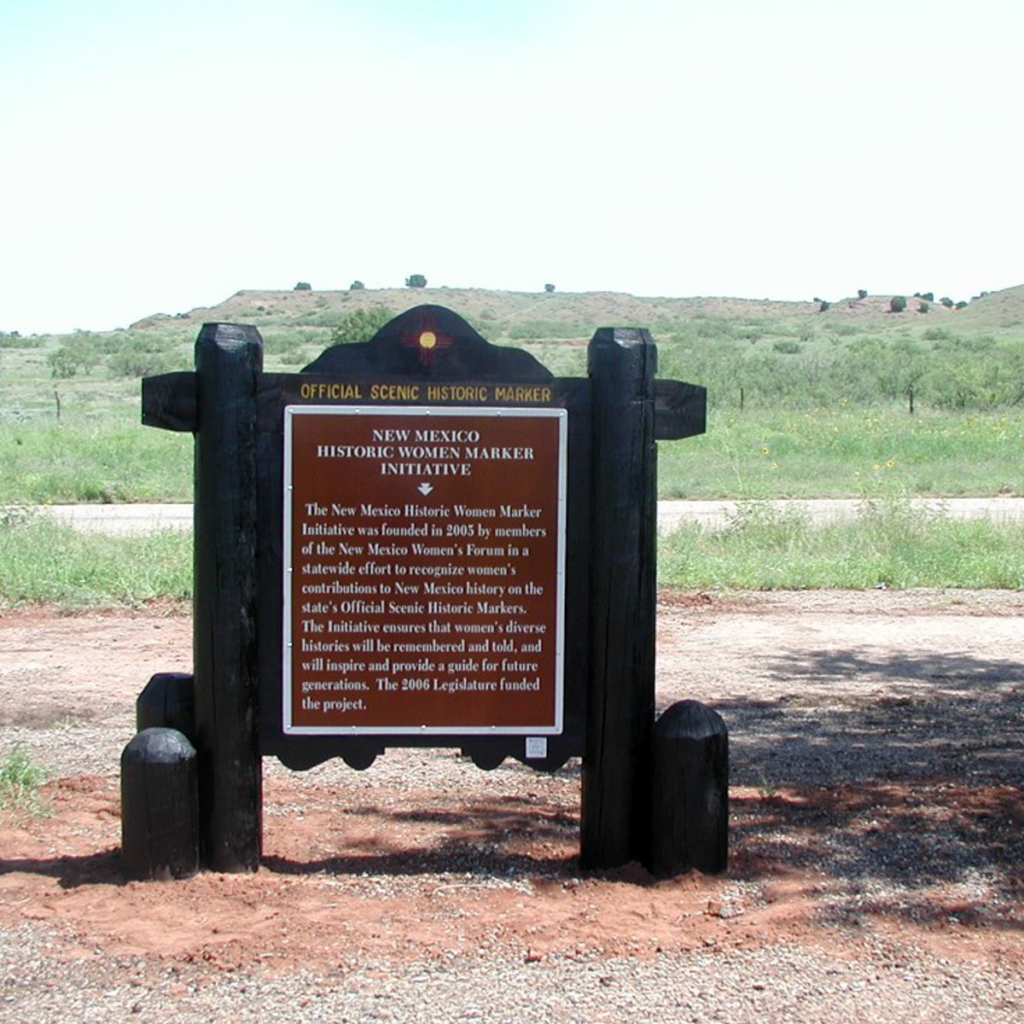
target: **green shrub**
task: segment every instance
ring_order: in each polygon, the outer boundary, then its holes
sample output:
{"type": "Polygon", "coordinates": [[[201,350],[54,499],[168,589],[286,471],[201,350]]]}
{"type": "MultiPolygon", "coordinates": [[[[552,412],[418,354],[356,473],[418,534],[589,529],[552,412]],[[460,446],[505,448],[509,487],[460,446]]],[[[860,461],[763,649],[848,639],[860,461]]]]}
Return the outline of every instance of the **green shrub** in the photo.
{"type": "Polygon", "coordinates": [[[39,336],[22,337],[18,331],[0,332],[0,349],[31,349],[41,347],[44,343],[44,338],[39,336]]]}
{"type": "Polygon", "coordinates": [[[890,312],[895,313],[901,313],[906,309],[907,301],[905,297],[901,295],[897,295],[892,297],[890,301],[890,312]]]}
{"type": "Polygon", "coordinates": [[[290,366],[299,365],[309,362],[312,357],[310,350],[316,348],[321,349],[328,344],[330,332],[307,327],[299,328],[289,328],[271,327],[262,333],[265,347],[265,355],[268,362],[273,361],[290,366]]]}
{"type": "Polygon", "coordinates": [[[944,307],[948,309],[953,308],[954,304],[952,299],[948,297],[942,297],[940,300],[940,304],[944,307]]]}
{"type": "Polygon", "coordinates": [[[77,374],[79,367],[78,361],[71,349],[66,346],[62,346],[47,355],[47,363],[50,367],[52,379],[57,380],[70,379],[77,374]]]}
{"type": "Polygon", "coordinates": [[[354,310],[344,315],[338,324],[331,330],[330,344],[346,344],[366,341],[373,337],[379,329],[392,319],[394,315],[392,311],[382,306],[376,306],[365,309],[354,310]]]}
{"type": "Polygon", "coordinates": [[[349,291],[362,290],[366,289],[364,283],[360,280],[356,279],[349,285],[349,291]]]}
{"type": "Polygon", "coordinates": [[[867,290],[863,289],[859,289],[857,293],[858,299],[862,300],[866,298],[868,294],[867,290]]]}
{"type": "Polygon", "coordinates": [[[706,317],[695,317],[693,321],[698,337],[719,339],[730,338],[734,337],[734,328],[732,323],[722,318],[706,317]]]}
{"type": "Polygon", "coordinates": [[[788,355],[795,355],[801,352],[802,347],[797,341],[781,339],[774,342],[772,346],[773,351],[788,355]]]}
{"type": "Polygon", "coordinates": [[[531,320],[520,322],[507,330],[507,337],[513,340],[536,341],[543,339],[589,339],[593,332],[592,326],[582,323],[531,320]]]}
{"type": "Polygon", "coordinates": [[[37,812],[42,809],[40,804],[38,790],[46,779],[46,772],[32,762],[21,746],[16,744],[0,761],[0,808],[12,808],[37,812]]]}
{"type": "Polygon", "coordinates": [[[310,282],[300,281],[294,285],[293,290],[298,291],[308,291],[312,290],[310,282]]]}
{"type": "Polygon", "coordinates": [[[69,379],[75,377],[79,371],[87,373],[95,366],[99,359],[99,353],[95,344],[89,334],[75,334],[64,341],[58,348],[47,355],[47,361],[53,379],[69,379]]]}
{"type": "Polygon", "coordinates": [[[413,274],[406,278],[405,283],[406,287],[415,288],[421,288],[426,287],[427,280],[423,274],[413,274]]]}
{"type": "Polygon", "coordinates": [[[829,310],[831,306],[830,302],[822,300],[819,307],[819,312],[825,312],[829,310]]]}
{"type": "Polygon", "coordinates": [[[544,288],[545,292],[549,293],[553,293],[555,290],[555,285],[551,283],[545,283],[544,288]]]}
{"type": "Polygon", "coordinates": [[[128,378],[141,378],[167,372],[171,367],[171,360],[165,352],[129,348],[125,348],[111,356],[108,362],[108,367],[113,377],[128,378]]]}

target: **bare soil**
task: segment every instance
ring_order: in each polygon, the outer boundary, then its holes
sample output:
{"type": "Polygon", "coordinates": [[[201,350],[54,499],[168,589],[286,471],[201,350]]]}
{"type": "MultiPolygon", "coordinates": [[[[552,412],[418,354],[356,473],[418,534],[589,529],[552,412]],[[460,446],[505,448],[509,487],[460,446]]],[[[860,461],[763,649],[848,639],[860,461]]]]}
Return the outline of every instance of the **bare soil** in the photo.
{"type": "Polygon", "coordinates": [[[118,757],[133,732],[134,699],[151,672],[191,669],[191,620],[172,609],[62,616],[46,610],[16,610],[0,618],[0,757],[18,743],[54,776],[42,793],[46,814],[0,810],[0,929],[31,922],[51,929],[52,955],[73,961],[123,954],[223,971],[251,968],[331,970],[355,956],[402,963],[458,955],[539,961],[552,957],[650,957],[661,951],[760,949],[788,942],[851,957],[869,934],[893,948],[923,948],[954,961],[1019,965],[1024,955],[1024,798],[1021,791],[1024,687],[1024,596],[1008,592],[880,592],[728,595],[664,593],[658,611],[658,704],[694,697],[720,710],[731,734],[731,865],[727,875],[655,881],[636,865],[604,874],[584,874],[577,864],[579,767],[571,764],[551,777],[513,763],[483,773],[452,751],[391,750],[365,773],[334,763],[300,774],[266,764],[263,864],[255,876],[202,875],[180,882],[128,883],[121,874],[118,757]]]}

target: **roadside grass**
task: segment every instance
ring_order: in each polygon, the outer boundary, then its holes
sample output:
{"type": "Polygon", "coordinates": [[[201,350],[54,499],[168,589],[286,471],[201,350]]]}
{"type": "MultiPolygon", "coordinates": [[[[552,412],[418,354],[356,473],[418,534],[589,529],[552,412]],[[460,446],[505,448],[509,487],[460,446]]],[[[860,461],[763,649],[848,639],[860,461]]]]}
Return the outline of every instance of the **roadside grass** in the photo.
{"type": "Polygon", "coordinates": [[[192,542],[190,534],[169,530],[127,537],[80,533],[67,525],[46,521],[43,517],[9,512],[0,517],[0,609],[27,603],[51,603],[68,610],[92,607],[137,607],[150,602],[189,599],[192,592],[192,542]]]}
{"type": "MultiPolygon", "coordinates": [[[[682,589],[740,589],[769,590],[903,588],[1024,589],[1024,523],[1017,521],[959,520],[913,507],[905,499],[864,500],[856,517],[815,527],[800,509],[781,509],[764,500],[740,501],[726,529],[714,530],[690,524],[658,538],[658,585],[682,589]]],[[[104,607],[137,607],[153,602],[189,600],[192,593],[192,537],[189,532],[167,531],[124,537],[82,533],[35,515],[9,513],[0,520],[0,610],[21,604],[46,603],[68,610],[104,607]]]]}
{"type": "Polygon", "coordinates": [[[47,809],[40,798],[40,788],[47,779],[47,774],[44,769],[33,763],[22,747],[16,743],[0,760],[0,809],[13,809],[35,813],[45,813],[47,809]]]}
{"type": "Polygon", "coordinates": [[[741,501],[727,528],[717,531],[690,524],[659,538],[658,585],[683,589],[733,589],[772,590],[893,588],[1024,589],[1024,523],[1018,521],[960,520],[914,508],[904,499],[865,500],[855,518],[813,526],[801,509],[779,509],[765,501],[741,501]]]}

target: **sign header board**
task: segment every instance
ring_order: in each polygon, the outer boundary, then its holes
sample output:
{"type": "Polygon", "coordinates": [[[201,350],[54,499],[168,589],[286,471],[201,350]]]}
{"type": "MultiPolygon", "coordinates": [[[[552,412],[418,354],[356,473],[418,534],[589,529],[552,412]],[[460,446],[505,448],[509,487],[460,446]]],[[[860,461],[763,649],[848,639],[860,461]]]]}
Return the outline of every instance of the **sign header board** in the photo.
{"type": "Polygon", "coordinates": [[[447,734],[548,736],[563,730],[567,412],[557,408],[289,405],[285,409],[283,728],[287,735],[447,734]]]}

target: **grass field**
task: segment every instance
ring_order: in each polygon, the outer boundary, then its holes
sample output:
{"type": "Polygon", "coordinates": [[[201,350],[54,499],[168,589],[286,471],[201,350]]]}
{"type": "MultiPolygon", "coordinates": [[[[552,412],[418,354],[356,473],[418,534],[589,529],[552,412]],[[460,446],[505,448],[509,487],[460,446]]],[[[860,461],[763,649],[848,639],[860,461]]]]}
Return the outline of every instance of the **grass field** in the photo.
{"type": "Polygon", "coordinates": [[[687,498],[814,497],[1016,495],[1024,493],[1024,417],[1018,412],[957,413],[942,411],[908,412],[892,405],[854,408],[842,405],[827,410],[763,411],[711,410],[706,435],[677,443],[659,445],[659,491],[662,497],[687,498]]]}
{"type": "MultiPolygon", "coordinates": [[[[1017,412],[978,413],[923,412],[911,417],[898,408],[840,409],[820,411],[772,412],[710,411],[707,433],[701,437],[659,444],[659,494],[665,498],[853,497],[901,494],[927,496],[1024,495],[1024,418],[1017,412]]],[[[191,501],[193,438],[139,426],[136,410],[116,408],[101,419],[68,412],[59,420],[41,417],[29,422],[0,422],[0,503],[191,501]]]]}
{"type": "Polygon", "coordinates": [[[814,303],[642,299],[600,293],[588,296],[436,290],[351,293],[240,293],[215,309],[158,319],[132,330],[26,338],[0,334],[0,380],[6,400],[0,414],[0,502],[182,501],[191,499],[191,438],[140,427],[139,377],[191,366],[194,338],[203,319],[256,323],[265,339],[267,370],[296,371],[330,344],[332,337],[361,338],[382,316],[421,301],[441,301],[465,315],[493,342],[527,348],[560,377],[586,374],[586,340],[601,323],[648,323],[659,345],[660,375],[704,384],[709,390],[709,431],[702,437],[659,446],[659,492],[664,498],[1024,494],[1024,292],[1023,288],[991,294],[956,312],[931,303],[928,313],[889,314],[885,297],[836,303],[823,314],[814,303]],[[909,413],[912,386],[916,412],[909,413]]]}
{"type": "Polygon", "coordinates": [[[136,410],[116,408],[101,418],[66,413],[59,422],[54,417],[26,422],[0,424],[0,504],[21,503],[125,502],[180,501],[192,500],[192,436],[142,428],[136,410]]]}

